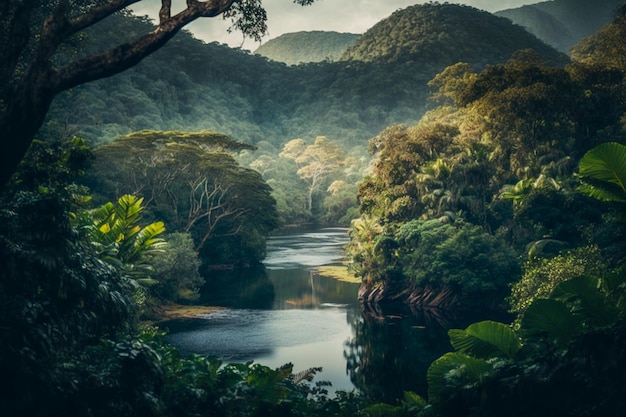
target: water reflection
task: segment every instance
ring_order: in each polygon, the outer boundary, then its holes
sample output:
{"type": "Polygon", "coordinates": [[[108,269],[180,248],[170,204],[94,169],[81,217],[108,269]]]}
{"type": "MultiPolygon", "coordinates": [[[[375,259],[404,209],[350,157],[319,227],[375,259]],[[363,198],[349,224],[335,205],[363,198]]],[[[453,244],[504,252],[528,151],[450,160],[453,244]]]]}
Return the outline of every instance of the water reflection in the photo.
{"type": "Polygon", "coordinates": [[[278,269],[292,269],[316,267],[324,265],[328,265],[342,260],[344,256],[343,252],[343,248],[348,242],[347,228],[326,228],[318,231],[299,234],[294,234],[283,236],[275,236],[268,240],[267,249],[267,256],[263,263],[269,270],[278,269]]]}
{"type": "Polygon", "coordinates": [[[216,271],[212,271],[208,277],[205,277],[206,282],[200,293],[200,303],[204,305],[227,307],[237,309],[241,308],[246,309],[272,309],[276,295],[274,285],[270,279],[265,268],[261,267],[249,268],[232,270],[216,271]]]}
{"type": "Polygon", "coordinates": [[[364,306],[357,320],[353,322],[353,337],[346,345],[345,353],[349,375],[354,385],[371,399],[393,403],[402,398],[404,391],[414,391],[427,399],[427,383],[426,376],[428,368],[433,361],[445,353],[452,350],[447,332],[452,328],[464,328],[477,321],[489,319],[504,319],[493,312],[454,312],[436,309],[419,309],[397,306],[378,306],[374,309],[364,306]]]}
{"type": "Polygon", "coordinates": [[[201,297],[202,304],[227,308],[185,328],[172,328],[168,338],[170,342],[184,351],[216,356],[227,362],[251,360],[274,368],[291,361],[296,372],[313,367],[324,367],[316,379],[332,381],[333,390],[359,390],[373,399],[393,403],[408,390],[427,396],[426,371],[433,360],[451,349],[447,333],[450,327],[462,328],[482,318],[464,314],[455,316],[438,310],[420,311],[402,307],[385,306],[363,307],[357,301],[358,284],[345,283],[315,274],[314,267],[336,263],[342,258],[347,236],[345,229],[327,229],[317,232],[272,238],[269,242],[266,267],[231,271],[216,271],[208,278],[201,297]]]}

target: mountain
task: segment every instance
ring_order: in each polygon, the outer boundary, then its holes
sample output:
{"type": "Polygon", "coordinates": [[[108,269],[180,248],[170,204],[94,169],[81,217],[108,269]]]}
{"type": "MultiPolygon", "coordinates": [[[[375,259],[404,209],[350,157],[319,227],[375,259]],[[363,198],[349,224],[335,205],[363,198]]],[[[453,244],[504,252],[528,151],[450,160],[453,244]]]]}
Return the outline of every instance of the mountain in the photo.
{"type": "MultiPolygon", "coordinates": [[[[165,46],[133,68],[115,76],[78,87],[56,98],[46,129],[40,132],[40,137],[80,135],[94,144],[108,143],[120,135],[144,129],[197,131],[208,130],[232,135],[233,139],[251,144],[279,149],[288,141],[295,138],[312,139],[322,135],[347,145],[365,147],[368,140],[391,124],[415,124],[427,110],[429,93],[428,82],[447,66],[463,61],[479,69],[487,65],[506,61],[519,49],[532,48],[551,61],[564,61],[566,57],[539,41],[535,37],[506,19],[466,6],[430,3],[411,7],[396,12],[370,29],[337,61],[288,66],[261,56],[215,43],[205,43],[192,37],[189,32],[181,32],[165,46]]],[[[145,32],[149,21],[119,15],[116,21],[103,22],[89,36],[87,44],[96,49],[128,33],[145,32]]]]}
{"type": "Polygon", "coordinates": [[[335,61],[359,38],[358,34],[322,31],[299,32],[284,34],[261,45],[254,53],[279,62],[283,62],[289,65],[294,65],[305,63],[328,61],[335,61]]]}
{"type": "Polygon", "coordinates": [[[596,32],[604,25],[612,21],[615,11],[619,5],[623,4],[625,0],[553,0],[500,11],[494,14],[509,19],[515,23],[522,26],[548,44],[563,52],[567,53],[572,46],[580,40],[596,32]]]}
{"type": "Polygon", "coordinates": [[[416,5],[394,12],[391,16],[375,25],[362,36],[357,43],[346,52],[341,59],[371,62],[400,62],[408,59],[428,65],[439,70],[448,65],[461,61],[481,66],[506,60],[517,50],[531,48],[547,59],[559,61],[563,59],[553,49],[529,34],[522,28],[514,25],[508,20],[468,6],[430,3],[422,5],[416,5]]]}

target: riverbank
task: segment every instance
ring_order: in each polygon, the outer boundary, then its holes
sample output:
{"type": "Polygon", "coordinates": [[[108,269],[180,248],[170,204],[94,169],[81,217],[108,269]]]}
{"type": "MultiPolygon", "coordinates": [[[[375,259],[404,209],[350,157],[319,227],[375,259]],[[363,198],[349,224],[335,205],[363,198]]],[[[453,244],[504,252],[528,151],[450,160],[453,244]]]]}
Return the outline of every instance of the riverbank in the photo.
{"type": "Polygon", "coordinates": [[[157,326],[166,323],[174,321],[182,321],[201,320],[205,316],[209,315],[217,311],[221,311],[225,309],[224,307],[212,306],[190,305],[170,304],[172,305],[162,305],[155,308],[151,313],[151,317],[149,321],[157,326]]]}
{"type": "MultiPolygon", "coordinates": [[[[151,312],[149,321],[157,325],[174,321],[183,321],[202,320],[204,316],[209,315],[217,311],[221,311],[227,309],[226,307],[198,305],[191,305],[171,304],[169,305],[161,305],[154,308],[151,312]]],[[[355,284],[361,284],[361,279],[353,275],[346,266],[340,265],[333,265],[329,266],[322,266],[314,269],[313,274],[343,282],[355,284]]]]}
{"type": "Polygon", "coordinates": [[[343,282],[359,284],[361,283],[361,277],[355,277],[353,273],[344,265],[339,266],[335,265],[330,265],[326,266],[321,266],[315,269],[314,274],[338,280],[343,282]]]}

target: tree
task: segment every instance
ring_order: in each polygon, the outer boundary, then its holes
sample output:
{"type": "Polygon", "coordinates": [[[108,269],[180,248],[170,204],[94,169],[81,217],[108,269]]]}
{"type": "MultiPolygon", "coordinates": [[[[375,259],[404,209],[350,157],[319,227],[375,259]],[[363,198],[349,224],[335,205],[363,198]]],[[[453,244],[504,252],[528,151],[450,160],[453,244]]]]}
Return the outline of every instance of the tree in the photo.
{"type": "Polygon", "coordinates": [[[170,231],[190,233],[194,239],[196,251],[205,263],[255,263],[264,256],[265,238],[277,224],[276,202],[271,196],[271,189],[258,172],[241,167],[229,152],[254,148],[252,146],[236,142],[225,135],[208,132],[166,132],[142,131],[121,137],[111,144],[98,148],[95,152],[95,161],[90,172],[90,186],[94,192],[106,196],[134,193],[145,197],[146,217],[152,220],[163,220],[170,231]]]}
{"type": "Polygon", "coordinates": [[[333,142],[323,136],[318,136],[313,145],[307,145],[305,141],[301,139],[295,139],[285,144],[283,151],[279,156],[295,160],[298,167],[297,175],[307,183],[308,190],[307,199],[307,209],[312,212],[313,206],[313,196],[318,191],[326,184],[326,180],[333,171],[339,167],[343,160],[343,150],[333,142]]]}
{"type": "MultiPolygon", "coordinates": [[[[232,20],[234,28],[242,31],[244,35],[259,39],[266,31],[266,13],[262,6],[262,0],[187,0],[185,9],[176,14],[172,14],[172,0],[162,0],[158,23],[153,30],[125,43],[85,56],[73,56],[71,60],[67,54],[60,54],[65,47],[71,46],[83,35],[85,30],[119,12],[127,12],[127,8],[142,0],[101,0],[94,2],[83,0],[59,0],[51,1],[29,0],[4,0],[0,6],[0,187],[4,187],[28,149],[37,131],[42,125],[54,97],[61,92],[85,83],[110,76],[130,68],[164,45],[186,25],[202,17],[215,17],[221,15],[232,20]]],[[[312,4],[314,0],[293,0],[295,4],[306,5],[312,4]]]]}

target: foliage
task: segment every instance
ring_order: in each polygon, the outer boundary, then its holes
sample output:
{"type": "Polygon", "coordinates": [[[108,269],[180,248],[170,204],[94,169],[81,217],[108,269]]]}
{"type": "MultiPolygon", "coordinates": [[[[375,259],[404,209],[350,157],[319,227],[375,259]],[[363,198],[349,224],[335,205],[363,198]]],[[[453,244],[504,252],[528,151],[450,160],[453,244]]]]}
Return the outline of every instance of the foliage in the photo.
{"type": "Polygon", "coordinates": [[[605,352],[594,351],[587,345],[597,338],[603,338],[608,345],[619,344],[623,337],[624,299],[624,275],[608,275],[602,279],[578,276],[558,284],[549,298],[534,300],[523,315],[519,331],[515,332],[508,326],[500,323],[488,322],[475,323],[464,330],[449,330],[452,345],[460,352],[449,353],[434,362],[429,370],[429,396],[432,404],[444,416],[462,414],[473,407],[480,407],[482,415],[496,414],[508,407],[509,415],[524,416],[542,409],[546,413],[573,393],[569,388],[583,380],[592,385],[600,384],[594,396],[579,398],[565,406],[561,403],[560,407],[571,415],[583,415],[593,409],[611,416],[620,406],[615,400],[620,391],[611,386],[621,381],[619,376],[602,374],[599,369],[583,376],[580,372],[592,361],[601,360],[605,365],[595,365],[600,368],[613,361],[624,362],[611,347],[605,352]],[[568,389],[556,388],[551,394],[557,395],[558,401],[543,395],[530,396],[522,394],[557,387],[569,378],[568,389]]]}
{"type": "Polygon", "coordinates": [[[426,401],[419,395],[409,391],[405,391],[400,405],[392,405],[383,403],[379,403],[368,406],[365,410],[366,415],[369,417],[393,417],[414,416],[421,412],[428,407],[426,401]]]}
{"type": "MultiPolygon", "coordinates": [[[[275,370],[253,363],[225,365],[208,358],[197,356],[186,358],[170,346],[151,328],[138,333],[133,299],[134,289],[118,270],[101,260],[82,223],[76,221],[76,215],[85,209],[84,189],[65,182],[86,168],[83,164],[67,165],[71,161],[85,161],[89,158],[66,158],[84,152],[80,140],[57,147],[37,141],[12,185],[2,194],[0,216],[0,332],[0,371],[12,382],[0,392],[0,409],[7,417],[27,415],[48,416],[68,415],[87,416],[187,416],[208,415],[231,416],[251,415],[320,416],[362,416],[363,400],[349,393],[340,393],[335,400],[327,397],[324,384],[310,386],[311,377],[321,370],[316,368],[294,373],[290,364],[275,370]]],[[[140,198],[123,197],[118,206],[109,209],[106,224],[128,237],[141,211],[140,198]],[[122,228],[115,220],[127,226],[122,228]]],[[[184,253],[190,253],[189,237],[170,239],[184,253]]],[[[130,249],[122,259],[135,262],[142,257],[130,249]]]]}
{"type": "Polygon", "coordinates": [[[67,396],[76,388],[73,376],[67,369],[67,363],[87,346],[97,344],[100,338],[116,338],[125,334],[134,327],[134,304],[131,290],[115,269],[100,260],[90,243],[72,221],[72,214],[85,207],[86,190],[68,181],[85,169],[89,158],[83,143],[79,140],[54,144],[34,143],[11,184],[6,187],[0,199],[0,333],[0,369],[5,378],[11,379],[11,384],[0,392],[0,402],[3,415],[52,415],[66,404],[67,396]]]}
{"type": "MultiPolygon", "coordinates": [[[[15,0],[1,3],[0,13],[3,17],[0,34],[4,46],[0,53],[0,139],[0,186],[4,187],[26,153],[36,133],[43,123],[54,97],[62,92],[88,82],[104,78],[127,70],[164,45],[186,25],[200,18],[221,16],[231,19],[234,28],[258,41],[267,30],[266,22],[267,17],[260,0],[237,1],[233,0],[190,1],[182,11],[173,13],[171,1],[165,2],[159,10],[158,22],[140,31],[118,31],[123,39],[90,51],[83,49],[77,52],[73,48],[78,44],[77,40],[85,36],[88,29],[103,21],[111,22],[111,17],[130,13],[128,7],[137,2],[104,1],[86,5],[82,0],[47,3],[34,3],[15,0]]],[[[315,0],[293,0],[295,4],[310,5],[315,0]]]]}
{"type": "Polygon", "coordinates": [[[517,260],[513,251],[481,228],[461,221],[450,224],[442,223],[435,219],[425,222],[411,221],[404,224],[399,228],[396,237],[399,245],[398,254],[399,261],[402,265],[404,274],[415,287],[427,286],[440,289],[452,289],[460,299],[459,303],[466,306],[477,302],[482,304],[485,297],[497,300],[501,298],[512,281],[518,276],[517,260]]]}
{"type": "Polygon", "coordinates": [[[257,172],[241,167],[226,150],[250,149],[250,146],[233,141],[227,136],[210,132],[162,132],[144,131],[122,137],[116,141],[95,151],[96,159],[90,174],[90,184],[95,193],[102,195],[133,193],[143,195],[146,207],[145,211],[147,218],[163,220],[171,231],[190,233],[194,240],[194,248],[205,265],[234,264],[252,264],[264,258],[265,238],[277,225],[276,203],[270,194],[270,189],[257,172]]]}
{"type": "MultiPolygon", "coordinates": [[[[608,141],[622,142],[621,120],[626,109],[623,104],[623,75],[597,65],[573,64],[564,68],[554,66],[532,50],[516,52],[507,62],[489,66],[478,73],[470,64],[458,63],[446,69],[429,83],[437,90],[433,96],[441,105],[427,113],[416,126],[391,126],[369,141],[370,152],[375,156],[372,175],[366,177],[359,187],[358,196],[362,217],[379,224],[381,230],[368,239],[372,245],[359,242],[351,246],[351,256],[355,263],[354,270],[364,276],[365,283],[380,283],[391,291],[400,276],[411,277],[413,283],[434,281],[474,283],[473,288],[478,288],[481,281],[489,289],[489,279],[482,281],[477,276],[486,276],[482,262],[468,263],[466,259],[473,259],[469,237],[455,239],[444,237],[460,219],[467,224],[467,231],[473,226],[481,227],[490,244],[483,248],[487,253],[505,242],[517,251],[506,254],[515,265],[519,255],[547,255],[563,248],[583,246],[595,241],[602,249],[611,247],[615,238],[604,228],[606,208],[577,194],[574,173],[576,161],[597,144],[608,141]],[[447,225],[435,228],[421,241],[411,235],[420,236],[418,222],[438,221],[447,225]],[[580,117],[597,104],[610,109],[598,117],[580,117]],[[435,244],[426,245],[430,237],[435,244]]],[[[501,290],[515,277],[517,268],[508,269],[507,279],[492,275],[501,290]]],[[[432,288],[425,288],[418,298],[422,303],[433,298],[432,288]]]]}
{"type": "Polygon", "coordinates": [[[624,37],[625,21],[625,11],[622,3],[618,2],[614,7],[616,11],[613,22],[602,27],[596,32],[591,32],[588,37],[579,42],[571,51],[573,58],[577,61],[592,65],[599,65],[605,67],[619,69],[623,72],[626,68],[626,62],[623,58],[624,50],[624,44],[618,41],[624,37]]]}
{"type": "Polygon", "coordinates": [[[606,268],[598,246],[588,246],[570,250],[549,258],[532,258],[524,264],[524,271],[520,280],[514,283],[511,289],[511,294],[508,300],[511,305],[511,311],[519,314],[523,313],[533,301],[537,299],[548,298],[557,284],[577,276],[585,275],[596,276],[606,268]]]}
{"type": "Polygon", "coordinates": [[[518,49],[533,48],[551,58],[558,59],[558,54],[535,38],[528,37],[528,33],[520,26],[511,26],[509,21],[471,7],[458,5],[429,3],[412,6],[394,13],[388,18],[378,23],[363,35],[357,44],[347,50],[344,59],[367,61],[396,61],[408,55],[415,61],[433,65],[444,57],[454,60],[446,65],[468,61],[469,57],[475,58],[475,51],[479,50],[483,52],[482,58],[474,63],[481,67],[489,63],[502,62],[518,49]],[[446,37],[446,42],[441,42],[440,36],[446,37]]]}
{"type": "Polygon", "coordinates": [[[626,146],[613,142],[599,145],[587,152],[581,160],[579,166],[579,177],[583,183],[580,191],[589,196],[604,201],[609,201],[621,203],[626,203],[626,146]]]}
{"type": "Polygon", "coordinates": [[[275,61],[283,62],[289,65],[295,65],[312,62],[335,61],[340,58],[347,48],[354,43],[358,39],[359,35],[350,33],[346,33],[314,31],[298,32],[283,34],[266,42],[256,49],[253,53],[264,56],[275,61]]]}
{"type": "Polygon", "coordinates": [[[463,353],[479,358],[483,358],[502,357],[511,359],[515,357],[521,347],[521,343],[510,327],[498,322],[488,321],[483,321],[469,326],[464,330],[453,329],[449,331],[450,340],[453,348],[457,351],[463,353]]]}
{"type": "Polygon", "coordinates": [[[549,2],[540,2],[516,8],[501,10],[494,14],[511,19],[516,24],[520,25],[546,43],[565,53],[569,52],[571,47],[581,43],[581,38],[591,35],[612,19],[614,11],[622,2],[618,0],[600,0],[592,3],[582,0],[556,0],[549,2]]]}
{"type": "Polygon", "coordinates": [[[307,186],[308,190],[307,197],[307,210],[312,213],[313,207],[313,200],[314,194],[318,193],[328,185],[327,180],[330,175],[340,167],[343,157],[341,148],[325,137],[316,137],[314,144],[307,145],[305,141],[301,139],[295,139],[285,144],[282,151],[278,156],[294,160],[298,166],[297,174],[307,186]]]}
{"type": "Polygon", "coordinates": [[[86,226],[88,229],[87,234],[101,259],[120,269],[121,273],[130,279],[140,282],[151,283],[152,261],[154,257],[163,253],[167,242],[158,236],[165,232],[164,222],[156,222],[143,226],[139,225],[144,209],[142,198],[127,194],[120,197],[115,204],[109,202],[98,208],[92,210],[86,215],[92,223],[86,226]]]}
{"type": "MultiPolygon", "coordinates": [[[[517,49],[535,45],[551,56],[557,54],[506,21],[476,10],[455,5],[432,5],[416,6],[396,13],[407,15],[424,15],[425,25],[401,27],[403,33],[394,39],[375,30],[363,48],[377,49],[379,43],[394,42],[390,48],[402,49],[397,62],[371,62],[349,61],[318,63],[289,67],[253,54],[214,43],[206,44],[183,32],[174,37],[169,43],[137,66],[110,79],[84,85],[59,98],[54,110],[55,120],[65,129],[79,133],[93,142],[108,142],[120,135],[143,129],[159,129],[210,130],[228,133],[248,143],[271,141],[278,149],[294,137],[312,141],[320,134],[340,141],[343,147],[359,145],[392,123],[415,123],[427,108],[427,83],[437,72],[462,60],[478,67],[505,61],[517,49]],[[428,44],[423,57],[404,52],[405,46],[421,43],[423,33],[428,33],[428,44]],[[460,23],[467,19],[477,22],[470,30],[470,37],[455,33],[465,27],[464,23],[439,24],[450,19],[460,23]],[[481,48],[468,45],[476,37],[485,38],[481,48]]],[[[92,48],[117,40],[124,33],[140,33],[146,30],[146,22],[113,16],[87,34],[92,48]]]]}
{"type": "Polygon", "coordinates": [[[189,234],[183,233],[171,233],[166,236],[167,246],[167,250],[156,259],[154,261],[154,271],[152,276],[157,283],[153,289],[156,294],[163,299],[186,303],[197,301],[199,297],[199,289],[205,282],[198,272],[201,264],[197,254],[194,250],[193,239],[189,234]]]}

